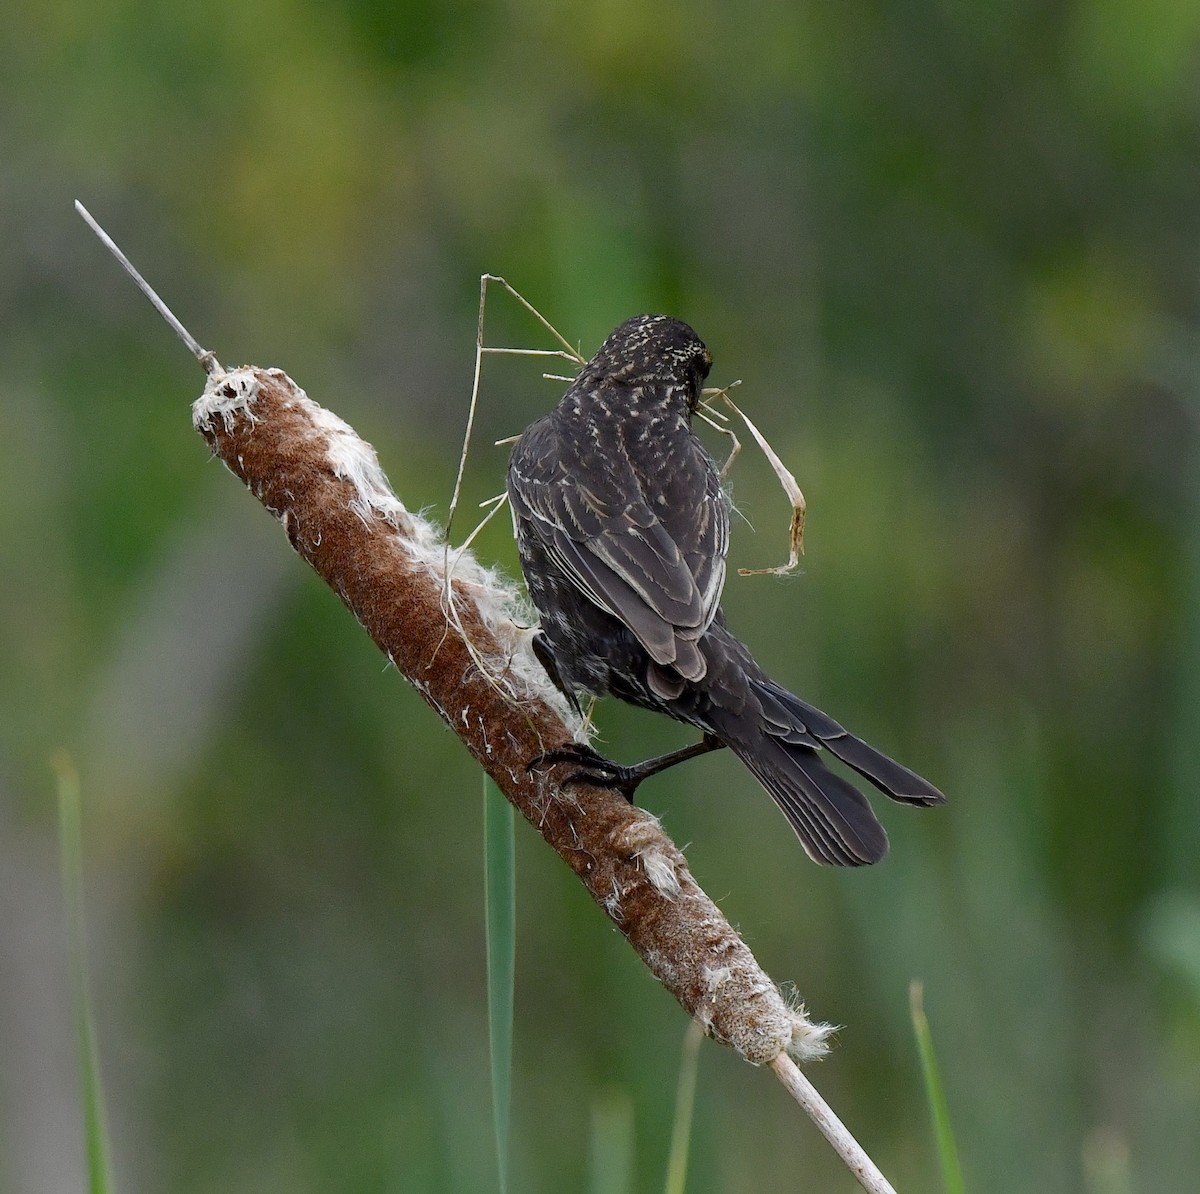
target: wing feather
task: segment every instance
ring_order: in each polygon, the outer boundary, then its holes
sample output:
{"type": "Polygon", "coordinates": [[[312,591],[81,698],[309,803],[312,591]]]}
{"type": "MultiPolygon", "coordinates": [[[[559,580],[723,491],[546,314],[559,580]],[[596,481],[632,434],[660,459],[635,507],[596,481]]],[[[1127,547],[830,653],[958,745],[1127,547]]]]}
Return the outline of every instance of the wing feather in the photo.
{"type": "Polygon", "coordinates": [[[625,624],[656,663],[673,667],[688,679],[701,679],[707,667],[696,645],[716,615],[724,582],[729,510],[715,466],[697,442],[684,467],[666,478],[639,479],[625,457],[605,459],[603,468],[581,457],[577,437],[560,436],[549,419],[531,427],[513,452],[509,488],[515,517],[524,520],[526,532],[535,534],[561,569],[575,581],[585,596],[625,624]],[[702,476],[704,496],[697,510],[695,493],[702,476]]]}

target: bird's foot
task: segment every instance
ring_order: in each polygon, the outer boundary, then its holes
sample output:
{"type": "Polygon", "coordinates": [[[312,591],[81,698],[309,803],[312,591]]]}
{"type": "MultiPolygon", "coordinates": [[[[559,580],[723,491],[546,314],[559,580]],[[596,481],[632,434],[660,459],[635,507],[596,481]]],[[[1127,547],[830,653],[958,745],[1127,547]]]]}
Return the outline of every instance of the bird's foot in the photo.
{"type": "Polygon", "coordinates": [[[648,773],[638,766],[631,767],[620,764],[602,755],[587,745],[576,743],[543,752],[529,761],[526,770],[531,771],[541,768],[567,763],[577,764],[577,769],[566,776],[562,782],[564,786],[579,783],[585,783],[618,791],[632,804],[635,790],[648,773]]]}
{"type": "Polygon", "coordinates": [[[564,763],[575,763],[579,768],[565,778],[564,785],[583,782],[618,791],[632,804],[635,790],[644,780],[683,761],[722,747],[724,743],[712,733],[706,733],[700,742],[632,766],[623,765],[607,758],[585,744],[575,743],[538,754],[527,765],[527,770],[564,763]]]}

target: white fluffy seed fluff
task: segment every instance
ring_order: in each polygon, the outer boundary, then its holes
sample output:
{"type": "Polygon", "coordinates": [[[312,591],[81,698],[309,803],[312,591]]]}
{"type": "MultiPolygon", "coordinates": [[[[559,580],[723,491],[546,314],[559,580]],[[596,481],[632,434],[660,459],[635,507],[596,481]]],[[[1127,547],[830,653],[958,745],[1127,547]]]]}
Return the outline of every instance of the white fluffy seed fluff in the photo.
{"type": "MultiPolygon", "coordinates": [[[[798,1062],[809,1062],[824,1057],[830,1051],[829,1039],[836,1030],[835,1026],[811,1021],[802,1002],[794,997],[788,999],[760,970],[754,983],[740,993],[742,998],[748,997],[760,1007],[758,1029],[775,1047],[783,1050],[798,1062]]],[[[694,1014],[707,1032],[713,1024],[715,1003],[721,998],[723,986],[735,978],[734,968],[727,966],[704,967],[703,972],[707,995],[694,1014]]],[[[743,972],[737,975],[740,983],[746,982],[747,974],[743,972]]]]}
{"type": "MultiPolygon", "coordinates": [[[[355,495],[350,508],[366,523],[373,517],[381,518],[395,530],[400,546],[444,587],[448,548],[439,525],[407,509],[391,488],[373,447],[359,437],[345,421],[316,403],[282,371],[243,367],[210,377],[203,393],[193,406],[193,424],[198,431],[209,430],[218,417],[228,433],[238,417],[255,420],[255,405],[261,390],[259,375],[264,373],[289,395],[287,405],[303,413],[314,430],[325,438],[328,463],[334,475],[350,483],[355,495]]],[[[582,730],[582,720],[552,683],[530,648],[535,616],[523,594],[499,569],[482,566],[471,552],[450,550],[447,558],[460,595],[464,588],[474,603],[479,618],[501,646],[501,651],[482,660],[492,681],[503,686],[515,699],[538,699],[551,706],[576,734],[582,730]]]]}
{"type": "Polygon", "coordinates": [[[837,1031],[836,1026],[825,1023],[814,1022],[808,1019],[802,1005],[790,1009],[792,1024],[791,1039],[787,1046],[787,1053],[796,1061],[802,1063],[819,1059],[827,1055],[830,1049],[829,1039],[837,1031]]]}
{"type": "Polygon", "coordinates": [[[838,1031],[838,1026],[810,1020],[805,1006],[792,984],[786,982],[780,990],[790,1027],[790,1037],[785,1046],[787,1052],[796,1062],[803,1063],[821,1058],[829,1054],[831,1037],[838,1031]]]}
{"type": "Polygon", "coordinates": [[[619,850],[640,863],[651,885],[667,899],[673,899],[679,894],[681,887],[674,860],[663,850],[661,831],[658,820],[646,812],[641,818],[621,830],[619,839],[614,843],[619,850]]]}
{"type": "Polygon", "coordinates": [[[259,383],[255,371],[248,368],[240,368],[229,372],[209,375],[203,394],[192,406],[193,427],[199,432],[210,430],[214,419],[220,417],[227,432],[231,432],[237,416],[242,415],[253,419],[252,406],[258,395],[259,383]]]}

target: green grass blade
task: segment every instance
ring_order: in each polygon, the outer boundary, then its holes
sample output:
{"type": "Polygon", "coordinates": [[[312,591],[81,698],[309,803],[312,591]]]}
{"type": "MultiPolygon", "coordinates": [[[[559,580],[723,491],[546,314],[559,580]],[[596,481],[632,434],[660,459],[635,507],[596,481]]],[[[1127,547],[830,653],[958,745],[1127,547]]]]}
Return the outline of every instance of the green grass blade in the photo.
{"type": "Polygon", "coordinates": [[[931,1032],[923,1008],[923,985],[915,979],[910,986],[910,1003],[912,1020],[922,1067],[926,1096],[938,1151],[944,1187],[948,1194],[965,1194],[965,1186],[934,1049],[931,1032]]]}
{"type": "Polygon", "coordinates": [[[626,1092],[613,1090],[602,1094],[593,1102],[589,1151],[589,1194],[634,1194],[634,1115],[632,1101],[626,1092]]]}
{"type": "Polygon", "coordinates": [[[1099,1127],[1091,1132],[1084,1142],[1083,1153],[1084,1188],[1087,1194],[1133,1194],[1134,1186],[1128,1140],[1119,1130],[1109,1127],[1099,1127]]]}
{"type": "Polygon", "coordinates": [[[79,781],[74,766],[65,753],[59,753],[52,761],[57,776],[62,882],[67,925],[69,963],[73,992],[84,1115],[86,1158],[90,1194],[107,1194],[112,1189],[110,1157],[94,1024],[88,987],[84,935],[82,840],[79,781]]]}
{"type": "Polygon", "coordinates": [[[699,1050],[704,1034],[694,1019],[689,1025],[683,1044],[677,1088],[676,1106],[665,1189],[665,1194],[684,1194],[686,1180],[698,1069],[699,1050]]]}
{"type": "Polygon", "coordinates": [[[510,1114],[515,956],[515,876],[514,809],[486,774],[484,780],[484,808],[486,937],[488,1006],[493,1106],[500,1194],[508,1194],[508,1145],[510,1114]]]}

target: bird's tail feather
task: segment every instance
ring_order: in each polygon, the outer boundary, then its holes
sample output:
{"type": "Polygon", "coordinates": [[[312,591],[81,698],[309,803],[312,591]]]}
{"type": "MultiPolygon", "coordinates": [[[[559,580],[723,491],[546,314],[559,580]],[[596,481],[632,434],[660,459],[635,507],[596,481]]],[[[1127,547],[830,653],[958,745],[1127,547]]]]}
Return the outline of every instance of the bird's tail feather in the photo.
{"type": "Polygon", "coordinates": [[[905,803],[925,806],[945,803],[945,796],[925,779],[849,732],[831,717],[769,680],[751,679],[750,684],[762,708],[767,732],[790,744],[806,744],[815,749],[824,748],[872,783],[892,799],[905,803]]]}
{"type": "Polygon", "coordinates": [[[887,853],[888,838],[865,797],[847,780],[826,768],[816,751],[806,746],[790,744],[763,732],[753,736],[726,737],[726,741],[779,805],[810,857],[820,863],[844,866],[866,865],[880,860],[887,853]]]}
{"type": "Polygon", "coordinates": [[[887,853],[888,838],[865,797],[849,781],[826,766],[823,755],[826,750],[894,800],[917,805],[943,804],[944,795],[923,778],[845,730],[839,723],[759,673],[748,677],[750,688],[761,710],[761,717],[748,716],[750,708],[712,710],[713,730],[744,762],[780,806],[813,860],[833,865],[854,866],[876,862],[887,853]]]}

